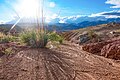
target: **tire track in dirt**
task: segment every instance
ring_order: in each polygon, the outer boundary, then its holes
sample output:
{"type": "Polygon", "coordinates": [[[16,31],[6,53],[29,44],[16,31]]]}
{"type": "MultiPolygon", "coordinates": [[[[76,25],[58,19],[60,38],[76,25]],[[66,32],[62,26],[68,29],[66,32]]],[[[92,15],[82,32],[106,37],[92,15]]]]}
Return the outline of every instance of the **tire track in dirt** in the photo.
{"type": "MultiPolygon", "coordinates": [[[[65,58],[66,60],[67,57],[62,55],[62,53],[59,53],[53,52],[51,53],[43,54],[44,58],[44,63],[47,68],[47,70],[46,68],[47,72],[53,76],[54,80],[74,80],[72,79],[73,77],[73,75],[72,75],[74,71],[73,70],[71,66],[68,62],[63,59],[65,58]]],[[[53,79],[48,78],[51,80],[53,80],[53,79]]]]}
{"type": "Polygon", "coordinates": [[[76,76],[77,75],[76,80],[91,80],[91,78],[97,80],[109,80],[114,78],[116,80],[120,80],[120,64],[119,62],[117,63],[113,60],[105,58],[101,56],[96,56],[98,55],[91,54],[82,50],[81,51],[81,47],[77,45],[69,43],[66,44],[59,47],[61,48],[57,50],[60,51],[58,50],[62,51],[64,54],[64,52],[67,53],[67,51],[72,54],[71,55],[72,60],[76,61],[75,62],[74,70],[76,70],[81,73],[82,74],[78,74],[76,72],[76,76]],[[86,74],[87,74],[86,77],[87,78],[81,78],[83,77],[82,73],[80,72],[84,72],[85,70],[84,77],[85,75],[86,74]],[[74,57],[74,55],[77,55],[77,57],[74,57]],[[89,73],[85,73],[88,72],[89,72],[89,73]],[[88,75],[90,76],[87,76],[88,75]]]}

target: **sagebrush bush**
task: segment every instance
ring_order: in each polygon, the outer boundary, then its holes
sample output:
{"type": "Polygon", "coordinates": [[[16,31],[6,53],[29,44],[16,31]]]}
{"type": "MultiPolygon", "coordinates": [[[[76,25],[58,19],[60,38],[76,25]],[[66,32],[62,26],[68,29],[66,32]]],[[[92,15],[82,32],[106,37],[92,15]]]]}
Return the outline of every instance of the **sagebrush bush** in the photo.
{"type": "Polygon", "coordinates": [[[6,35],[2,33],[0,33],[0,43],[5,43],[12,42],[16,42],[17,41],[17,37],[9,35],[6,35]]]}
{"type": "Polygon", "coordinates": [[[47,43],[47,38],[48,40],[47,35],[48,34],[34,31],[27,31],[25,32],[24,32],[20,34],[20,38],[21,42],[25,43],[30,46],[33,47],[45,47],[47,43]]]}
{"type": "Polygon", "coordinates": [[[0,38],[2,38],[6,35],[5,34],[0,32],[0,38]]]}
{"type": "Polygon", "coordinates": [[[28,32],[24,32],[20,34],[20,41],[27,44],[27,45],[31,45],[29,44],[31,37],[33,40],[33,37],[34,39],[33,34],[36,34],[34,32],[30,32],[26,31],[28,32]]]}
{"type": "Polygon", "coordinates": [[[97,35],[95,32],[96,31],[91,30],[89,31],[88,32],[88,37],[92,39],[98,36],[97,35]]]}
{"type": "Polygon", "coordinates": [[[101,42],[102,41],[101,36],[94,31],[95,30],[91,30],[89,31],[88,32],[88,37],[92,40],[94,40],[91,42],[101,42]]]}
{"type": "Polygon", "coordinates": [[[52,41],[56,41],[60,43],[61,45],[63,42],[63,38],[59,35],[58,34],[53,32],[54,33],[50,33],[49,36],[49,40],[52,41]]]}
{"type": "Polygon", "coordinates": [[[4,49],[6,50],[2,52],[5,54],[10,54],[14,53],[13,49],[11,47],[6,49],[4,49]]]}
{"type": "Polygon", "coordinates": [[[10,43],[11,42],[18,42],[19,40],[18,41],[19,37],[13,36],[9,36],[10,43]]]}

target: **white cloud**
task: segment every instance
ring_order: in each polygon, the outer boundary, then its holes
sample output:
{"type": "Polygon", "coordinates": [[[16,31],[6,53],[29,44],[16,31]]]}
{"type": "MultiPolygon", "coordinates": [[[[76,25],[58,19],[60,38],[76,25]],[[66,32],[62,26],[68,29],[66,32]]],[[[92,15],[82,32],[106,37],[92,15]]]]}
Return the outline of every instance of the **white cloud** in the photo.
{"type": "Polygon", "coordinates": [[[66,23],[66,21],[64,20],[60,20],[59,23],[66,23]]]}
{"type": "Polygon", "coordinates": [[[55,19],[59,17],[56,13],[53,13],[51,16],[49,15],[46,16],[47,19],[55,19]]]}
{"type": "Polygon", "coordinates": [[[104,16],[102,14],[106,13],[108,12],[99,12],[101,13],[92,14],[88,17],[93,17],[104,16]]]}
{"type": "Polygon", "coordinates": [[[50,2],[49,6],[52,8],[54,8],[56,6],[55,2],[50,2]]]}
{"type": "Polygon", "coordinates": [[[71,16],[67,17],[67,19],[71,19],[75,20],[81,17],[83,17],[87,15],[74,15],[76,16],[71,16]]]}
{"type": "Polygon", "coordinates": [[[58,14],[54,13],[54,14],[50,16],[46,16],[46,20],[45,21],[49,23],[50,22],[53,20],[57,19],[59,23],[67,23],[68,19],[70,21],[74,21],[81,17],[87,16],[85,15],[80,15],[68,16],[59,16],[58,14]]]}
{"type": "Polygon", "coordinates": [[[51,20],[58,18],[59,18],[61,17],[56,14],[56,13],[52,13],[54,14],[50,16],[46,16],[45,20],[47,23],[51,22],[51,20]]]}
{"type": "Polygon", "coordinates": [[[50,17],[53,19],[57,18],[59,16],[56,14],[54,14],[50,17]]]}
{"type": "Polygon", "coordinates": [[[106,18],[120,18],[120,16],[112,15],[108,15],[110,16],[106,15],[106,18]]]}
{"type": "Polygon", "coordinates": [[[74,16],[69,16],[61,17],[59,16],[60,21],[58,22],[61,23],[67,23],[67,20],[74,21],[81,17],[83,17],[83,15],[76,15],[74,16]]]}
{"type": "Polygon", "coordinates": [[[114,11],[102,12],[94,14],[92,14],[88,17],[97,17],[102,16],[106,18],[120,18],[120,16],[116,15],[111,15],[113,14],[109,15],[105,15],[103,14],[110,13],[120,13],[120,10],[112,10],[114,11]]]}
{"type": "Polygon", "coordinates": [[[120,8],[120,0],[108,0],[104,3],[109,4],[115,5],[110,7],[111,8],[120,8]]]}

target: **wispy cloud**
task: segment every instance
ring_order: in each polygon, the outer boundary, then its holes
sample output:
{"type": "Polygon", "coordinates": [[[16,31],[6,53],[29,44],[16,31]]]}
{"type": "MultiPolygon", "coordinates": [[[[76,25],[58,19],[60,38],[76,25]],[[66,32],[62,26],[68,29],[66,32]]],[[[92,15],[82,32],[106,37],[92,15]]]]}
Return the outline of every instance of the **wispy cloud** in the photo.
{"type": "Polygon", "coordinates": [[[48,23],[52,21],[54,21],[58,23],[63,23],[72,22],[73,21],[74,22],[78,19],[82,17],[85,17],[85,15],[80,15],[68,16],[62,16],[64,17],[57,15],[59,14],[53,14],[53,15],[46,17],[46,22],[48,22],[48,23]]]}
{"type": "Polygon", "coordinates": [[[120,18],[120,10],[114,10],[112,11],[104,12],[93,14],[92,14],[88,17],[97,17],[102,16],[106,18],[120,18]]]}
{"type": "Polygon", "coordinates": [[[51,20],[58,18],[60,17],[55,13],[50,16],[46,16],[45,18],[45,20],[47,23],[51,22],[51,20]]]}
{"type": "Polygon", "coordinates": [[[111,4],[114,5],[109,8],[120,8],[120,0],[108,0],[104,3],[109,4],[111,4]]]}
{"type": "Polygon", "coordinates": [[[111,15],[120,16],[120,12],[112,12],[110,13],[105,13],[101,15],[111,15]]]}
{"type": "Polygon", "coordinates": [[[101,15],[108,12],[102,12],[98,13],[92,14],[88,17],[94,17],[103,16],[101,15]]]}

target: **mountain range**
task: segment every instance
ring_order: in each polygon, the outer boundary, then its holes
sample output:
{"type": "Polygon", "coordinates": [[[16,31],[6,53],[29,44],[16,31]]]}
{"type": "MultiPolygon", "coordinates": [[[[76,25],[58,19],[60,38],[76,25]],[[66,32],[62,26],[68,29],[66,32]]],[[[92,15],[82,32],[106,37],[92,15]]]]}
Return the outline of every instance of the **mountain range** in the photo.
{"type": "Polygon", "coordinates": [[[66,20],[66,23],[56,23],[58,22],[54,23],[52,23],[48,25],[52,27],[53,25],[56,26],[58,31],[65,31],[78,29],[87,27],[91,26],[95,26],[103,24],[106,24],[114,22],[116,23],[120,23],[120,18],[102,18],[98,17],[96,18],[92,18],[84,17],[86,18],[81,19],[83,18],[79,18],[73,21],[72,22],[73,19],[66,20]]]}
{"type": "MultiPolygon", "coordinates": [[[[120,23],[120,18],[105,18],[104,16],[92,17],[85,16],[83,17],[72,16],[72,17],[57,18],[52,19],[49,23],[46,24],[46,26],[49,30],[53,30],[56,29],[58,31],[66,31],[78,29],[86,27],[99,25],[102,24],[107,24],[113,22],[120,23]]],[[[29,28],[35,26],[35,18],[34,20],[32,19],[25,18],[21,19],[21,20],[18,25],[19,26],[23,27],[21,28],[27,28],[25,27],[29,28]]],[[[13,24],[18,20],[16,19],[15,19],[11,21],[6,23],[7,24],[13,24]]]]}

